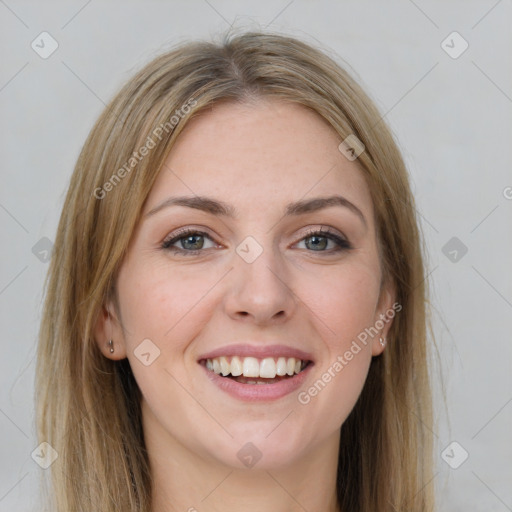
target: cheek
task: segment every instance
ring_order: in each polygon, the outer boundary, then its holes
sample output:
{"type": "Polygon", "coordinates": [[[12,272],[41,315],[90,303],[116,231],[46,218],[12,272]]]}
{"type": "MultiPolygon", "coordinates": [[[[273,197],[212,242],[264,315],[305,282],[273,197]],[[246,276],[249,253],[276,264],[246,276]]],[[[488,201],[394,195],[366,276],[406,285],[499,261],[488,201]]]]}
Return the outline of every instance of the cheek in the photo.
{"type": "Polygon", "coordinates": [[[162,411],[179,410],[198,416],[194,421],[199,421],[202,411],[183,405],[190,403],[190,397],[181,386],[191,387],[187,383],[196,364],[195,360],[190,357],[189,349],[194,346],[194,341],[207,326],[212,314],[212,290],[223,274],[214,270],[207,272],[186,272],[178,273],[167,265],[156,264],[145,266],[136,272],[126,271],[126,280],[120,281],[119,291],[124,294],[122,314],[125,326],[125,340],[127,355],[139,388],[157,417],[162,411]],[[144,365],[138,355],[148,352],[157,355],[148,367],[144,365]],[[140,349],[144,346],[144,352],[140,349]]]}
{"type": "Polygon", "coordinates": [[[335,270],[331,268],[324,272],[316,274],[310,278],[306,275],[300,277],[299,294],[300,298],[315,314],[312,318],[318,318],[320,331],[325,333],[325,340],[330,352],[338,353],[345,350],[358,335],[373,324],[379,297],[380,287],[380,275],[377,266],[360,263],[354,263],[335,270]]]}
{"type": "Polygon", "coordinates": [[[302,297],[307,297],[306,304],[315,314],[311,317],[316,319],[316,331],[321,332],[326,350],[317,366],[316,379],[309,388],[303,389],[298,402],[309,411],[318,428],[326,428],[333,431],[343,423],[353,408],[360,394],[365,382],[372,357],[370,336],[364,335],[373,324],[380,290],[380,275],[374,266],[357,264],[344,267],[335,272],[326,273],[326,279],[315,279],[317,286],[309,287],[306,278],[302,282],[302,297]]]}
{"type": "MultiPolygon", "coordinates": [[[[178,340],[182,339],[179,333],[187,326],[188,338],[193,337],[194,333],[190,331],[192,315],[199,331],[201,324],[199,316],[208,302],[205,299],[220,277],[214,271],[205,273],[189,272],[178,273],[166,265],[155,264],[130,273],[128,268],[124,279],[120,278],[119,292],[123,299],[123,319],[127,337],[126,342],[130,347],[140,339],[149,338],[163,348],[168,346],[171,339],[178,340]]],[[[172,348],[176,349],[176,340],[172,348]]]]}

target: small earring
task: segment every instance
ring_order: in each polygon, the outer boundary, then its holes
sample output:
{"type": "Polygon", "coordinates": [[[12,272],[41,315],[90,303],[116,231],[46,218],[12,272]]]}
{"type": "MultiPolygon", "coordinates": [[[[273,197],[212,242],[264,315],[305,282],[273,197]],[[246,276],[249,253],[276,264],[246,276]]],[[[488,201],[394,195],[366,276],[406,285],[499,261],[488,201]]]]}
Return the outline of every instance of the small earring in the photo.
{"type": "Polygon", "coordinates": [[[386,338],[384,337],[385,338],[380,337],[379,340],[380,343],[382,347],[385,347],[386,345],[386,338]]]}
{"type": "Polygon", "coordinates": [[[113,341],[111,338],[108,343],[108,345],[110,348],[110,353],[113,353],[114,351],[113,345],[113,341]]]}

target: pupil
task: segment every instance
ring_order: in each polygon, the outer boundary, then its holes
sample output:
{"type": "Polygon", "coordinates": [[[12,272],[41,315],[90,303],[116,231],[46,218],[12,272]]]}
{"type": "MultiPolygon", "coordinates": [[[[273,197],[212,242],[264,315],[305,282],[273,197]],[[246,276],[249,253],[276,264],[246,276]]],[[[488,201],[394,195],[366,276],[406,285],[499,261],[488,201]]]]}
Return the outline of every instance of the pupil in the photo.
{"type": "Polygon", "coordinates": [[[309,238],[311,239],[309,240],[315,240],[315,242],[313,242],[313,249],[316,250],[320,247],[321,249],[325,249],[327,241],[328,240],[324,237],[313,236],[309,238]],[[321,240],[320,241],[320,242],[317,241],[321,240]]]}
{"type": "MultiPolygon", "coordinates": [[[[200,242],[199,247],[188,247],[185,245],[191,242],[192,245],[195,245],[193,241],[192,242],[190,241],[200,237],[202,236],[200,235],[190,235],[184,239],[183,244],[184,248],[194,249],[198,249],[202,248],[203,243],[201,243],[200,242]]],[[[199,242],[195,242],[196,244],[199,242]]]]}

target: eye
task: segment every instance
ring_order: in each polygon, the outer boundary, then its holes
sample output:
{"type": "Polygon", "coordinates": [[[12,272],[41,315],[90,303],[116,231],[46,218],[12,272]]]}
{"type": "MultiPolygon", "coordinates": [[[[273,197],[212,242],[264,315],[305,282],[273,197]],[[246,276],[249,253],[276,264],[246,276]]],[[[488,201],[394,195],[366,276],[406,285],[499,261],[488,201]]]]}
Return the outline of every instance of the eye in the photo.
{"type": "MultiPolygon", "coordinates": [[[[205,232],[188,228],[183,230],[164,240],[161,245],[162,249],[174,252],[174,254],[189,255],[196,255],[206,249],[217,246],[210,236],[205,232]],[[205,240],[209,240],[213,244],[209,247],[205,247],[205,240]],[[175,245],[178,243],[181,247],[175,245]]],[[[328,230],[319,229],[308,232],[296,245],[303,243],[309,251],[326,253],[330,254],[351,249],[351,245],[347,240],[328,230]]]]}
{"type": "Polygon", "coordinates": [[[169,238],[165,239],[161,245],[162,249],[173,251],[176,254],[194,255],[200,252],[204,249],[210,248],[215,246],[213,241],[207,233],[201,231],[189,229],[185,229],[169,238]],[[205,243],[205,238],[214,244],[210,247],[204,247],[205,243]],[[174,247],[175,243],[179,243],[182,247],[174,247]]]}
{"type": "Polygon", "coordinates": [[[353,248],[347,240],[328,230],[315,230],[309,232],[299,243],[304,242],[306,248],[316,252],[322,252],[333,253],[353,248]],[[328,248],[330,241],[334,247],[331,246],[331,250],[324,250],[328,248]]]}

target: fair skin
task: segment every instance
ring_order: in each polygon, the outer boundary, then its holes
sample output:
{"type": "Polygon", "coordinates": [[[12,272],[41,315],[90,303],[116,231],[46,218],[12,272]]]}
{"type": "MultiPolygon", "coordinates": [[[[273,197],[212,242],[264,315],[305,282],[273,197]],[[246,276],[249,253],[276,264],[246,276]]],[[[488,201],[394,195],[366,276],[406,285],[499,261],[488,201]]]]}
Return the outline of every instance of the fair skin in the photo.
{"type": "MultiPolygon", "coordinates": [[[[337,150],[341,139],[320,117],[303,107],[267,99],[244,104],[223,103],[191,120],[174,146],[145,203],[143,214],[121,267],[116,285],[120,311],[111,303],[106,304],[95,328],[96,339],[105,356],[117,360],[127,357],[142,393],[143,426],[154,482],[153,512],[190,511],[338,511],[335,492],[339,430],[360,394],[372,359],[384,351],[378,337],[387,335],[391,321],[337,372],[332,366],[364,329],[374,325],[394,303],[392,289],[382,285],[372,201],[362,171],[337,150]],[[264,352],[272,344],[306,352],[311,362],[299,386],[276,397],[258,396],[277,384],[236,384],[243,395],[231,394],[214,382],[202,356],[218,349],[226,352],[234,345],[264,352]],[[207,197],[233,206],[233,218],[180,205],[166,206],[148,217],[148,213],[171,196],[207,197]],[[339,204],[294,215],[284,215],[288,203],[341,195],[361,212],[339,204]],[[144,339],[151,339],[150,354],[158,347],[160,354],[150,365],[142,364],[134,352],[144,339]],[[330,368],[331,380],[306,403],[299,401],[299,394],[311,388],[330,368]],[[207,236],[185,234],[168,249],[160,247],[182,227],[207,232],[207,236]],[[326,236],[307,234],[322,229],[348,241],[350,248],[336,251],[337,243],[326,236]],[[241,244],[249,236],[263,249],[255,260],[249,263],[237,246],[254,255],[256,245],[241,244]],[[176,254],[171,249],[200,250],[194,255],[176,254]],[[253,465],[237,453],[261,458],[253,465]],[[114,339],[115,354],[110,354],[105,341],[114,339]],[[251,401],[243,393],[250,387],[257,397],[251,401]]],[[[231,377],[216,377],[218,381],[233,383],[231,377]]]]}

